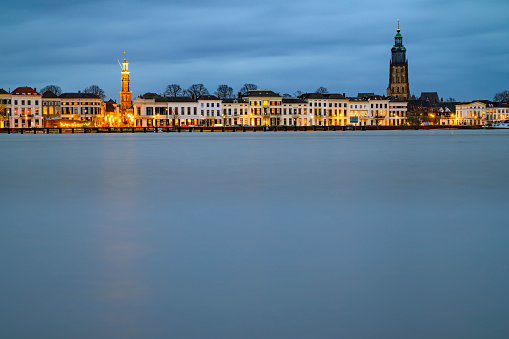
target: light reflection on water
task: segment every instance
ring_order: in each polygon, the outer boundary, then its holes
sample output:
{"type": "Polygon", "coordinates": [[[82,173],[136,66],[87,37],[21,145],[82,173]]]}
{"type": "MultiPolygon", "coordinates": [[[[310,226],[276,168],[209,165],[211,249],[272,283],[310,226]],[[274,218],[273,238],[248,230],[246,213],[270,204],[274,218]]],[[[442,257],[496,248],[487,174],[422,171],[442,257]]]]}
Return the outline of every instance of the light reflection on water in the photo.
{"type": "Polygon", "coordinates": [[[0,263],[4,276],[0,281],[2,292],[0,337],[33,338],[75,337],[150,338],[170,337],[277,338],[340,337],[443,338],[505,338],[509,332],[506,288],[509,278],[506,261],[508,232],[504,215],[508,200],[508,134],[501,131],[441,131],[359,132],[126,134],[118,135],[1,135],[2,223],[0,230],[0,263]]]}

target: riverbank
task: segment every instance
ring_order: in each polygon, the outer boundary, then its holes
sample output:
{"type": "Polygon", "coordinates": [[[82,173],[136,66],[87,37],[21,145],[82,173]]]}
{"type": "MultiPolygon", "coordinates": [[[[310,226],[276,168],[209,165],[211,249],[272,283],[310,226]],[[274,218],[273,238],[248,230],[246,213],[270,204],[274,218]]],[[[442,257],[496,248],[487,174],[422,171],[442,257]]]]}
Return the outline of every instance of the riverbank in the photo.
{"type": "Polygon", "coordinates": [[[280,132],[299,131],[303,132],[308,131],[358,131],[381,130],[427,130],[450,129],[481,129],[481,126],[470,126],[445,125],[441,126],[421,126],[417,127],[413,126],[278,126],[234,127],[190,127],[186,126],[172,127],[92,127],[70,128],[0,128],[0,134],[60,134],[89,133],[145,133],[198,132],[280,132]]]}

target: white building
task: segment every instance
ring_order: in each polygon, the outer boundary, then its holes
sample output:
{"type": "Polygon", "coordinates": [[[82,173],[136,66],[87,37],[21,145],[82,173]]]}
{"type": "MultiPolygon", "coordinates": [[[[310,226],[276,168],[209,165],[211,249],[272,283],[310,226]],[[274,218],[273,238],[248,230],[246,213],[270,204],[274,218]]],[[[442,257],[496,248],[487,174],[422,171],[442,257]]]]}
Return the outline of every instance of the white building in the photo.
{"type": "Polygon", "coordinates": [[[44,127],[42,116],[42,96],[36,90],[29,87],[19,87],[10,93],[11,95],[11,104],[8,108],[10,111],[9,127],[13,127],[15,128],[19,127],[23,128],[44,127]]]}
{"type": "Polygon", "coordinates": [[[59,96],[61,107],[61,119],[72,121],[89,126],[94,126],[98,116],[104,114],[105,104],[99,96],[91,93],[83,93],[80,92],[76,93],[64,93],[59,96]]]}
{"type": "Polygon", "coordinates": [[[251,119],[249,106],[249,102],[247,100],[240,98],[235,99],[225,99],[222,101],[223,115],[224,124],[227,126],[232,126],[239,125],[244,126],[251,125],[251,119]]]}
{"type": "Polygon", "coordinates": [[[486,103],[479,101],[474,101],[474,102],[456,105],[456,117],[457,125],[482,125],[485,117],[486,111],[486,103]]]}

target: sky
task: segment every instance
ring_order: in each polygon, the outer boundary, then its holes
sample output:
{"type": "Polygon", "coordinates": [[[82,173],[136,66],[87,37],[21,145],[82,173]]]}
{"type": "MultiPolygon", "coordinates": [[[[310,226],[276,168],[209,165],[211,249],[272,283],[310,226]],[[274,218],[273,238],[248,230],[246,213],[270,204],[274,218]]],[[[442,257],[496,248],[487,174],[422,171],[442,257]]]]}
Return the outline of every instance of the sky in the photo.
{"type": "Polygon", "coordinates": [[[21,85],[39,88],[52,84],[60,86],[64,92],[76,92],[94,84],[104,89],[107,97],[119,101],[120,67],[116,59],[122,60],[126,51],[130,69],[133,98],[147,92],[163,93],[168,84],[180,84],[184,89],[195,83],[203,83],[212,94],[220,84],[227,84],[237,92],[244,83],[254,83],[261,89],[269,89],[280,93],[313,92],[322,85],[332,92],[355,96],[359,91],[385,94],[388,83],[390,54],[399,18],[409,65],[410,90],[412,94],[435,91],[446,100],[451,97],[459,101],[491,99],[496,92],[509,89],[509,1],[505,0],[411,0],[407,1],[269,0],[248,1],[230,0],[147,0],[143,1],[91,0],[86,1],[66,0],[25,0],[0,3],[0,41],[3,47],[0,57],[0,88],[13,90],[21,85]]]}

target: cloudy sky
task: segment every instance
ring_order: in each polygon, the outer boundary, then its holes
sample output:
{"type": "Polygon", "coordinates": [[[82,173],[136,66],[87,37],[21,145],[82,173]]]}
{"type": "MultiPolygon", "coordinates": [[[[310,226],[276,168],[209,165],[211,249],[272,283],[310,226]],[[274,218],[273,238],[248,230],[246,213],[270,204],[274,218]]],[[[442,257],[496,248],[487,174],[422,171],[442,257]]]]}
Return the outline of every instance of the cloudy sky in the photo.
{"type": "Polygon", "coordinates": [[[509,88],[509,0],[409,0],[405,1],[275,0],[242,1],[236,0],[156,0],[134,1],[21,0],[1,3],[0,19],[2,51],[0,55],[0,88],[11,89],[25,85],[38,88],[55,83],[66,92],[75,92],[95,83],[105,90],[107,96],[118,100],[120,87],[120,68],[117,62],[127,52],[134,96],[147,92],[163,92],[166,85],[176,83],[185,88],[194,83],[204,83],[211,93],[221,84],[229,84],[236,92],[245,83],[255,83],[261,88],[292,94],[298,90],[311,92],[323,85],[331,91],[355,95],[359,92],[385,93],[388,83],[390,53],[399,18],[409,61],[410,91],[418,95],[422,91],[437,91],[445,99],[452,97],[458,100],[492,99],[494,93],[509,88]]]}

